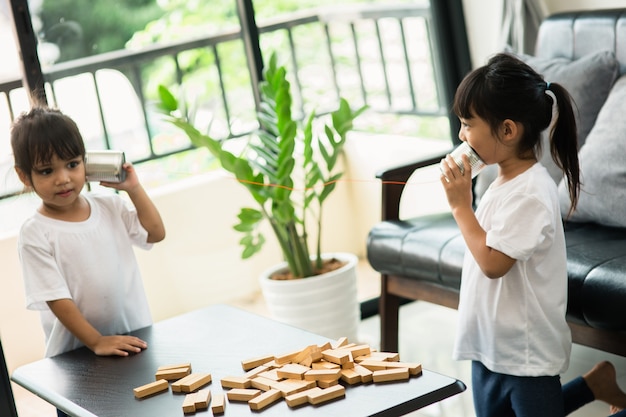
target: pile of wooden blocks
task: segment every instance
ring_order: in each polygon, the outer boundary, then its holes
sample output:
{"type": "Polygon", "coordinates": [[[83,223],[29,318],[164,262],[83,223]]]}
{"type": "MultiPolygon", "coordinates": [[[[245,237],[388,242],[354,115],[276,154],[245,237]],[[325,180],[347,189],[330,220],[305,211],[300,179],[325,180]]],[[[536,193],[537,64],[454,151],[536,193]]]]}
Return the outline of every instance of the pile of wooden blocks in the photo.
{"type": "MultiPolygon", "coordinates": [[[[367,345],[359,345],[348,342],[347,338],[342,338],[333,343],[328,342],[322,345],[311,345],[299,350],[276,356],[269,355],[242,361],[243,375],[224,376],[220,382],[230,402],[246,402],[252,410],[260,410],[283,398],[289,407],[297,407],[306,404],[316,405],[345,396],[345,387],[340,381],[347,385],[407,380],[412,376],[422,375],[421,364],[404,362],[400,362],[398,353],[388,352],[376,352],[367,345]]],[[[222,393],[212,396],[209,390],[198,389],[211,382],[211,374],[192,374],[190,364],[160,367],[156,374],[157,381],[135,389],[135,397],[140,398],[168,390],[168,381],[175,380],[172,384],[172,391],[187,393],[183,405],[183,413],[189,413],[208,408],[210,402],[214,414],[224,413],[225,398],[222,393]]]]}

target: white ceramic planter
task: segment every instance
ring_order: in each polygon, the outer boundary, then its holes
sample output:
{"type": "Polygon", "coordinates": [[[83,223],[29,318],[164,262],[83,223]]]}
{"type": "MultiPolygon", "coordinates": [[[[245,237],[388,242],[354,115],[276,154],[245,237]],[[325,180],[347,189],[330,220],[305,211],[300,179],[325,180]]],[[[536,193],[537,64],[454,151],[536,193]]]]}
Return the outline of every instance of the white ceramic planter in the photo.
{"type": "Polygon", "coordinates": [[[355,255],[347,253],[324,254],[324,258],[334,257],[348,263],[340,269],[317,276],[300,279],[288,280],[273,280],[269,278],[273,273],[286,268],[286,262],[265,271],[260,278],[260,284],[269,312],[275,320],[295,326],[332,339],[336,339],[346,336],[350,341],[357,342],[358,326],[360,319],[360,309],[357,296],[356,268],[358,259],[355,255]]]}

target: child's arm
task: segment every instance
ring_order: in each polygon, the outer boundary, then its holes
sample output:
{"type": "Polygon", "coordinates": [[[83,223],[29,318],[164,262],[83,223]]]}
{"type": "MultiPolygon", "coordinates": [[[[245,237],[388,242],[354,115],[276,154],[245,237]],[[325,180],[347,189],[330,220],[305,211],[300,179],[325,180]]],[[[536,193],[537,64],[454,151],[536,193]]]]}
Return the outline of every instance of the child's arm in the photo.
{"type": "Polygon", "coordinates": [[[122,335],[103,336],[86,320],[74,302],[70,299],[60,299],[47,302],[50,309],[64,326],[78,339],[97,355],[104,356],[116,355],[121,356],[128,356],[130,352],[138,353],[147,348],[146,342],[134,336],[122,335]]]}
{"type": "Polygon", "coordinates": [[[486,245],[486,232],[480,225],[475,215],[472,205],[472,188],[471,168],[467,156],[463,155],[465,176],[461,174],[460,170],[452,158],[448,156],[447,163],[442,165],[442,175],[441,180],[453,215],[459,227],[467,246],[478,265],[485,275],[490,278],[499,278],[506,274],[515,264],[516,260],[501,252],[486,245]]]}
{"type": "Polygon", "coordinates": [[[121,183],[117,183],[101,182],[102,185],[120,190],[126,191],[137,211],[138,218],[141,224],[148,233],[147,243],[155,243],[164,239],[165,235],[165,230],[164,225],[158,210],[140,183],[135,170],[131,163],[126,162],[123,167],[126,171],[126,180],[121,183]]]}

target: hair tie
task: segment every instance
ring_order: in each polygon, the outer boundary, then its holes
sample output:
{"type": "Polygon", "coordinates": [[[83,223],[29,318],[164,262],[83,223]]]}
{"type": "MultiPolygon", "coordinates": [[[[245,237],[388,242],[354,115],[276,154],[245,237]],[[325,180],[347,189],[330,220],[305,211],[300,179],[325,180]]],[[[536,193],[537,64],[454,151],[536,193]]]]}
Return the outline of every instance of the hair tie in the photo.
{"type": "Polygon", "coordinates": [[[546,90],[550,90],[550,86],[551,84],[550,82],[546,82],[546,90]]]}

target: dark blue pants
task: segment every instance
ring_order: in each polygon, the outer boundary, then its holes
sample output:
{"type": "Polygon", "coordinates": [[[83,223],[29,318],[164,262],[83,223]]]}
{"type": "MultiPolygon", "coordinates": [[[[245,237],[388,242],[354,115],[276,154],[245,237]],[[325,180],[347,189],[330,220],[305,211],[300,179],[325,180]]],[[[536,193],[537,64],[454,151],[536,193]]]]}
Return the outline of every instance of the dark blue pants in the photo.
{"type": "Polygon", "coordinates": [[[477,417],[565,417],[562,389],[559,376],[529,377],[520,377],[496,373],[489,370],[480,362],[474,361],[472,365],[472,380],[474,404],[477,417]]]}

